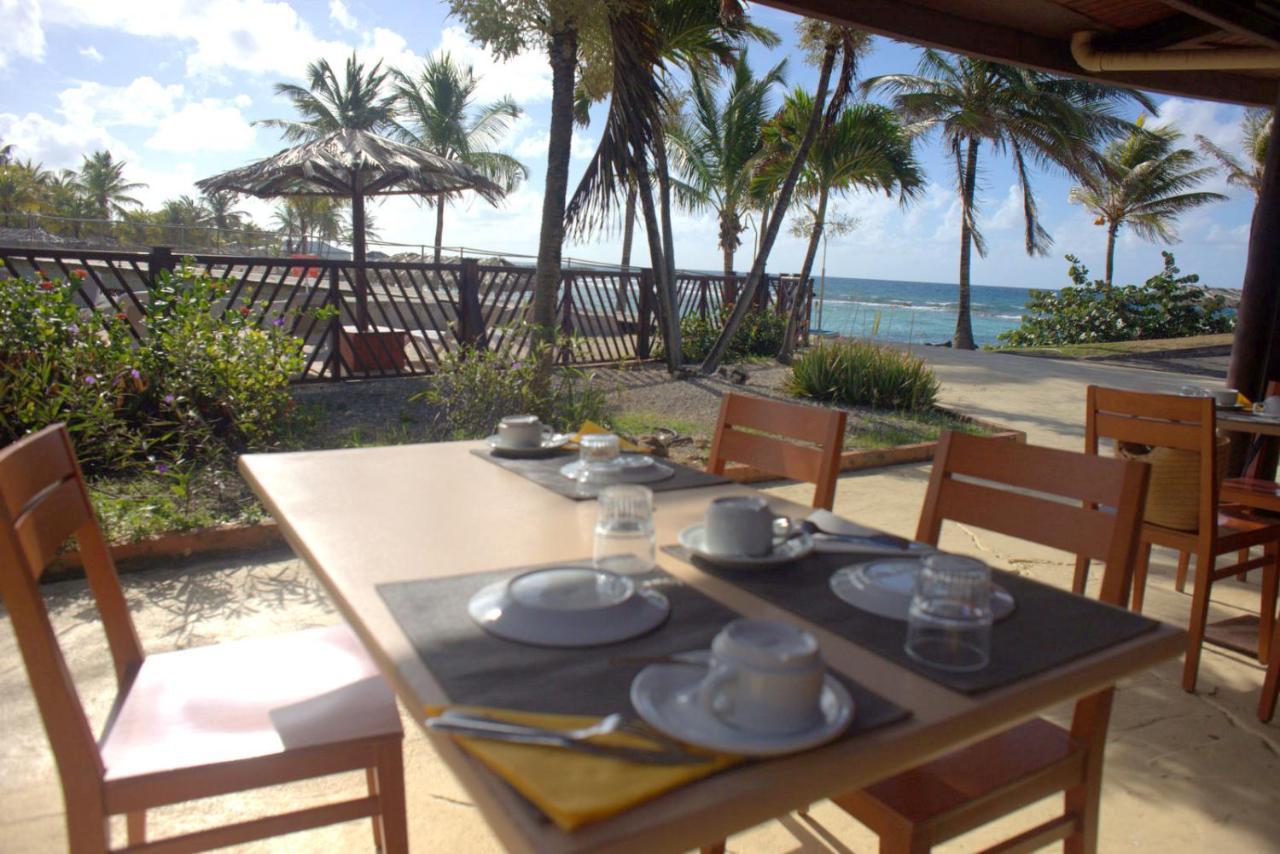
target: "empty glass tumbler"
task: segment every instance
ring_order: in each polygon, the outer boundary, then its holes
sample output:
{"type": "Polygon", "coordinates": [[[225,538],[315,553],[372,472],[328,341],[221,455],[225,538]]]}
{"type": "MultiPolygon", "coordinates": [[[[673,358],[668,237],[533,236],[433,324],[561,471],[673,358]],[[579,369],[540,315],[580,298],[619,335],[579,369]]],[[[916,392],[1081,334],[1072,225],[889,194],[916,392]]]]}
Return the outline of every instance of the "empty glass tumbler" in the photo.
{"type": "Polygon", "coordinates": [[[982,669],[989,664],[992,623],[990,568],[982,561],[962,556],[935,554],[925,558],[918,576],[908,615],[908,628],[905,649],[912,658],[934,667],[952,671],[973,671],[982,669]]]}
{"type": "Polygon", "coordinates": [[[577,474],[578,491],[584,495],[596,494],[604,485],[617,482],[621,463],[620,438],[613,434],[588,434],[581,437],[579,463],[577,474]]]}
{"type": "Polygon", "coordinates": [[[653,522],[653,491],[644,486],[628,484],[605,486],[598,496],[598,515],[594,535],[593,565],[597,568],[623,574],[637,574],[646,572],[654,566],[656,555],[656,539],[653,522]]]}

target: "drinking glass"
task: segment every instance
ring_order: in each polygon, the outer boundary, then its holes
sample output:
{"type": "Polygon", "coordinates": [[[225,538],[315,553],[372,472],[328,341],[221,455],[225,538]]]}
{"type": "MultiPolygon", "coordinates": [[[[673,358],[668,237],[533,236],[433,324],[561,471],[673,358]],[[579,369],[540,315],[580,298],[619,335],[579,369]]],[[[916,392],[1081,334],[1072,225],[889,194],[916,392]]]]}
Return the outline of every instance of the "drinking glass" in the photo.
{"type": "Polygon", "coordinates": [[[656,539],[653,522],[653,491],[647,487],[631,484],[606,486],[598,496],[598,514],[594,535],[593,565],[598,569],[611,571],[623,575],[647,572],[654,566],[656,557],[656,539]]]}
{"type": "Polygon", "coordinates": [[[924,558],[908,613],[908,626],[905,650],[912,658],[931,666],[950,671],[973,671],[982,669],[989,663],[992,622],[990,569],[983,561],[961,556],[937,554],[924,558]]]}
{"type": "Polygon", "coordinates": [[[621,460],[620,438],[613,434],[588,434],[581,437],[579,463],[577,477],[579,494],[589,495],[599,490],[605,484],[616,482],[621,460]]]}

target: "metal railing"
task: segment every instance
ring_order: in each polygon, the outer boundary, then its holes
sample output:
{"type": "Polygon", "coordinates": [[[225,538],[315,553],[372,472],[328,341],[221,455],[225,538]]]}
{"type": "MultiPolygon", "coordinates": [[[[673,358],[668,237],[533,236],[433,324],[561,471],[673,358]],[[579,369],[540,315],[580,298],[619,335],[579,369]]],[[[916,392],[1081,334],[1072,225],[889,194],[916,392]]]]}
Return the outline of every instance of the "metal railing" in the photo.
{"type": "MultiPolygon", "coordinates": [[[[278,323],[303,340],[305,366],[295,380],[305,382],[430,374],[446,354],[465,346],[479,346],[523,356],[530,349],[534,274],[533,268],[487,264],[469,258],[455,264],[372,260],[358,266],[347,260],[194,253],[180,256],[164,246],[146,252],[0,247],[0,265],[8,275],[56,277],[73,281],[72,271],[83,270],[76,296],[86,310],[125,314],[135,337],[142,340],[151,287],[160,270],[172,270],[184,259],[196,270],[229,283],[219,311],[245,310],[260,324],[278,323]]],[[[561,364],[597,365],[652,358],[661,337],[653,275],[647,268],[613,271],[564,268],[555,308],[556,324],[565,342],[556,356],[561,364]]],[[[681,273],[676,284],[680,314],[715,318],[742,288],[742,277],[681,273]]],[[[784,314],[796,289],[796,278],[772,276],[756,295],[758,309],[784,314]]]]}

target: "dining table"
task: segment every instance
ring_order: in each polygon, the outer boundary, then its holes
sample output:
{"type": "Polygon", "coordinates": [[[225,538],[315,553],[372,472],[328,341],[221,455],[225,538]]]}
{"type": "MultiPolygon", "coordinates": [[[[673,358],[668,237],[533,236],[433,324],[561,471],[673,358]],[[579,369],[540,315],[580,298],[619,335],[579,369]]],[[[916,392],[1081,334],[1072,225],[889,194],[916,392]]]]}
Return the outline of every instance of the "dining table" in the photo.
{"type": "MultiPolygon", "coordinates": [[[[656,493],[653,501],[658,568],[680,584],[741,616],[786,621],[812,632],[830,669],[906,711],[890,723],[798,753],[738,764],[614,815],[567,831],[539,815],[516,791],[450,737],[424,726],[430,710],[468,699],[448,695],[442,669],[428,666],[389,604],[387,586],[425,579],[453,579],[513,567],[590,561],[597,510],[595,501],[572,500],[482,457],[481,442],[450,442],[339,450],[254,454],[241,456],[240,469],[299,557],[307,562],[440,757],[464,787],[503,846],[513,851],[676,851],[697,848],[841,792],[866,786],[1007,728],[1052,707],[1096,691],[1183,653],[1185,633],[1154,620],[1152,629],[999,687],[970,692],[955,690],[832,630],[828,625],[802,619],[782,601],[682,559],[670,550],[682,528],[701,521],[710,500],[728,495],[764,494],[775,514],[805,516],[811,509],[738,483],[722,482],[656,493]]],[[[608,659],[608,648],[579,650],[580,655],[608,659]]]]}

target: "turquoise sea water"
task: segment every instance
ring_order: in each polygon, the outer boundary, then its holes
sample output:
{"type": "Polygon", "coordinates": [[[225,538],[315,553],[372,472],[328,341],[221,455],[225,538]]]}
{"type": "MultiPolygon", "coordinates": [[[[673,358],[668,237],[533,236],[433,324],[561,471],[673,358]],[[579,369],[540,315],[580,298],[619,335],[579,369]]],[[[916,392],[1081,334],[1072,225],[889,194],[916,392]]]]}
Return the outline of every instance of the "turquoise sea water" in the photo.
{"type": "MultiPolygon", "coordinates": [[[[941,343],[950,339],[955,330],[958,286],[954,284],[835,277],[827,275],[821,309],[816,294],[820,286],[817,280],[811,326],[844,335],[874,337],[889,341],[941,343]]],[[[1018,326],[1030,292],[1025,288],[980,286],[974,285],[971,297],[971,317],[977,344],[995,344],[998,333],[1018,326]]]]}

